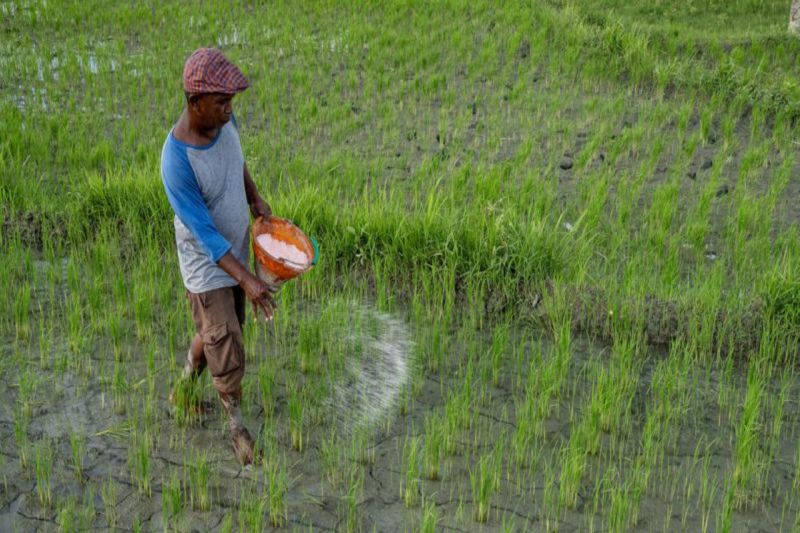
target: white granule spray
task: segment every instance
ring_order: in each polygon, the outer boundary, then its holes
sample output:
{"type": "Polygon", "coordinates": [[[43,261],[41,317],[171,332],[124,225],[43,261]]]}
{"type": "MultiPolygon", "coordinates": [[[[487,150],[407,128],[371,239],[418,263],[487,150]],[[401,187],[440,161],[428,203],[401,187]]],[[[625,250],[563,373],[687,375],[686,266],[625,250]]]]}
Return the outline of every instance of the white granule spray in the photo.
{"type": "Polygon", "coordinates": [[[361,346],[361,356],[349,358],[343,370],[343,375],[333,384],[331,397],[328,402],[332,412],[339,420],[340,428],[347,433],[371,429],[391,415],[398,402],[402,390],[410,376],[410,356],[412,344],[409,332],[404,322],[389,315],[368,307],[361,307],[353,311],[370,318],[377,327],[371,332],[361,331],[350,331],[345,333],[348,341],[361,346]]]}

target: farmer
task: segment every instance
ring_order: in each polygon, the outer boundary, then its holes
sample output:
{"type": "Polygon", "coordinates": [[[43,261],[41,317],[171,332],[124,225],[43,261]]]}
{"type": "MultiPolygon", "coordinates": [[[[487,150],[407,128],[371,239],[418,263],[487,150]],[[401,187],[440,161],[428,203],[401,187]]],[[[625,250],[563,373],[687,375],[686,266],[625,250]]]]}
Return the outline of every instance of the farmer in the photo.
{"type": "Polygon", "coordinates": [[[271,321],[275,305],[271,287],[249,271],[249,211],[254,217],[271,215],[271,209],[259,194],[245,164],[236,122],[232,113],[232,98],[250,85],[241,72],[217,49],[201,48],[192,53],[185,63],[183,77],[186,106],[164,143],[161,161],[162,180],[169,202],[175,213],[174,222],[179,266],[196,329],[186,359],[180,386],[194,382],[207,366],[227,417],[235,455],[243,465],[253,462],[253,439],[243,424],[240,408],[245,362],[242,333],[245,316],[245,297],[251,301],[256,315],[260,311],[271,321]]]}

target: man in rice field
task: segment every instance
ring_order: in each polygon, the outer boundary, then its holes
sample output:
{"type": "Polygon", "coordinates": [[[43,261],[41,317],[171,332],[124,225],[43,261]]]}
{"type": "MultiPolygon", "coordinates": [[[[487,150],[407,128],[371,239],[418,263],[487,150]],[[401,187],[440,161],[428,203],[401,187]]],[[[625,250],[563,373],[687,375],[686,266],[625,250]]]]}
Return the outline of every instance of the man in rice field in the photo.
{"type": "Polygon", "coordinates": [[[271,320],[275,306],[271,287],[249,271],[249,216],[269,216],[272,210],[259,194],[245,164],[236,122],[232,112],[232,98],[250,85],[241,72],[217,49],[202,48],[195,51],[185,63],[183,77],[186,105],[180,117],[169,133],[163,147],[161,163],[162,181],[170,204],[175,212],[174,223],[179,264],[196,331],[186,358],[182,379],[169,398],[183,408],[200,408],[178,399],[180,388],[192,383],[208,367],[228,420],[234,451],[238,460],[245,465],[253,461],[253,439],[243,424],[240,408],[245,362],[242,333],[245,316],[245,297],[253,303],[254,313],[263,312],[267,320],[271,320]]]}

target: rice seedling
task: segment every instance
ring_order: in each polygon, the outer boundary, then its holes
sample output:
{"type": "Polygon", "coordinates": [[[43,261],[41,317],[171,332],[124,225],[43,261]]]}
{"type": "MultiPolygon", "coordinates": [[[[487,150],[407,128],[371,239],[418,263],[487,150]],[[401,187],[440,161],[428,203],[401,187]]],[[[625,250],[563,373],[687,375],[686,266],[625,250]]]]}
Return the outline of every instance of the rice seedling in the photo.
{"type": "Polygon", "coordinates": [[[362,469],[354,467],[350,467],[347,472],[346,479],[347,490],[343,498],[344,530],[349,533],[361,530],[361,522],[358,507],[361,502],[363,495],[364,473],[362,469]]]}
{"type": "Polygon", "coordinates": [[[368,427],[356,427],[352,434],[350,446],[351,450],[349,456],[351,460],[363,465],[373,465],[376,459],[374,443],[373,437],[368,427]]]}
{"type": "Polygon", "coordinates": [[[162,525],[165,532],[173,530],[180,530],[183,513],[183,502],[182,483],[176,472],[172,471],[170,478],[162,481],[162,493],[161,497],[162,503],[162,525]]]}
{"type": "Polygon", "coordinates": [[[762,489],[764,461],[761,456],[760,439],[762,433],[761,418],[760,412],[762,407],[764,383],[758,372],[756,364],[751,364],[748,374],[747,385],[741,417],[736,428],[736,445],[734,455],[733,489],[734,493],[734,506],[740,508],[752,503],[760,497],[762,489]]]}
{"type": "Polygon", "coordinates": [[[327,434],[322,440],[320,444],[320,453],[323,464],[325,478],[332,487],[336,488],[344,480],[343,476],[342,463],[344,459],[339,440],[335,431],[331,430],[327,434]]]}
{"type": "Polygon", "coordinates": [[[406,507],[415,507],[419,503],[421,494],[419,474],[420,475],[419,455],[420,449],[420,437],[408,437],[404,443],[403,450],[404,475],[400,493],[406,507]]]}
{"type": "Polygon", "coordinates": [[[16,339],[20,341],[25,341],[30,337],[31,332],[29,316],[31,303],[31,289],[29,285],[23,285],[18,287],[13,301],[12,310],[12,314],[15,327],[16,339]]]}
{"type": "Polygon", "coordinates": [[[268,486],[268,508],[270,524],[274,527],[283,527],[288,519],[288,514],[286,497],[289,487],[286,462],[286,459],[275,456],[266,461],[264,466],[266,479],[268,486]]]}
{"type": "Polygon", "coordinates": [[[131,481],[142,495],[150,496],[152,490],[150,476],[152,445],[150,437],[146,433],[140,434],[133,434],[131,440],[131,445],[128,451],[127,463],[132,477],[131,481]]]}
{"type": "Polygon", "coordinates": [[[422,533],[435,533],[437,525],[440,520],[436,508],[436,504],[429,500],[425,500],[422,505],[422,516],[419,531],[422,533]]]}
{"type": "Polygon", "coordinates": [[[289,420],[292,448],[297,451],[302,451],[304,447],[304,400],[302,392],[297,385],[289,387],[289,396],[288,400],[289,416],[289,420]]]}
{"type": "Polygon", "coordinates": [[[261,531],[266,513],[268,510],[268,503],[267,496],[263,495],[256,485],[240,489],[239,498],[237,521],[241,531],[261,531]]]}
{"type": "Polygon", "coordinates": [[[262,363],[258,369],[258,383],[260,396],[265,418],[272,418],[275,410],[275,397],[274,399],[275,384],[274,369],[269,363],[262,363]]]}
{"type": "Polygon", "coordinates": [[[441,423],[436,415],[430,415],[425,419],[424,426],[424,438],[422,456],[423,471],[426,478],[430,480],[438,480],[440,476],[440,466],[444,456],[444,441],[441,423]]]}
{"type": "Polygon", "coordinates": [[[197,450],[191,457],[188,475],[186,486],[192,508],[203,511],[207,511],[211,509],[212,501],[210,482],[216,477],[216,472],[213,472],[212,467],[207,454],[197,450]]]}
{"type": "Polygon", "coordinates": [[[87,494],[83,502],[79,502],[74,496],[70,496],[59,502],[58,509],[56,516],[56,523],[60,531],[84,531],[90,529],[94,516],[93,499],[89,498],[90,494],[87,494]]]}
{"type": "Polygon", "coordinates": [[[81,478],[83,473],[83,465],[86,443],[86,436],[73,430],[69,433],[70,446],[72,457],[73,470],[78,478],[81,478]]]}
{"type": "Polygon", "coordinates": [[[41,441],[35,446],[34,459],[37,497],[41,505],[45,507],[50,507],[52,500],[53,454],[50,443],[45,441],[41,441]]]}
{"type": "Polygon", "coordinates": [[[118,498],[117,485],[110,473],[107,480],[101,487],[100,492],[106,524],[113,531],[117,526],[119,519],[117,508],[118,498]]]}
{"type": "Polygon", "coordinates": [[[24,413],[21,409],[17,408],[14,413],[14,438],[21,467],[27,470],[29,457],[29,439],[28,435],[29,417],[26,417],[24,413]]]}
{"type": "Polygon", "coordinates": [[[478,460],[477,464],[474,469],[470,468],[470,484],[475,507],[473,515],[475,520],[482,523],[488,520],[491,507],[491,498],[493,494],[497,489],[497,471],[498,467],[497,458],[493,455],[483,455],[478,460]]]}

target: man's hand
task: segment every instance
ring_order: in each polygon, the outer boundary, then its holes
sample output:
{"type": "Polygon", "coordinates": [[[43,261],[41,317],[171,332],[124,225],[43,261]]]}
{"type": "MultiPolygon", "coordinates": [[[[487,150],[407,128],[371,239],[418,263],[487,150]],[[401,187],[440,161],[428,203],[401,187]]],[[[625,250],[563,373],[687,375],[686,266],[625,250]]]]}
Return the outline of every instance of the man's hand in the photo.
{"type": "Polygon", "coordinates": [[[219,266],[233,278],[244,291],[247,297],[252,302],[254,313],[256,319],[260,310],[264,315],[268,321],[272,320],[277,305],[272,295],[273,292],[268,284],[254,275],[248,270],[235,258],[231,252],[227,252],[218,262],[219,266]]]}
{"type": "Polygon", "coordinates": [[[273,320],[274,310],[278,307],[273,297],[273,292],[267,283],[249,273],[240,283],[240,285],[251,302],[253,306],[254,318],[257,318],[259,311],[262,311],[267,321],[273,320]]]}
{"type": "Polygon", "coordinates": [[[270,217],[272,213],[270,206],[261,198],[257,197],[250,205],[251,212],[254,218],[258,218],[260,216],[266,219],[270,217]]]}

